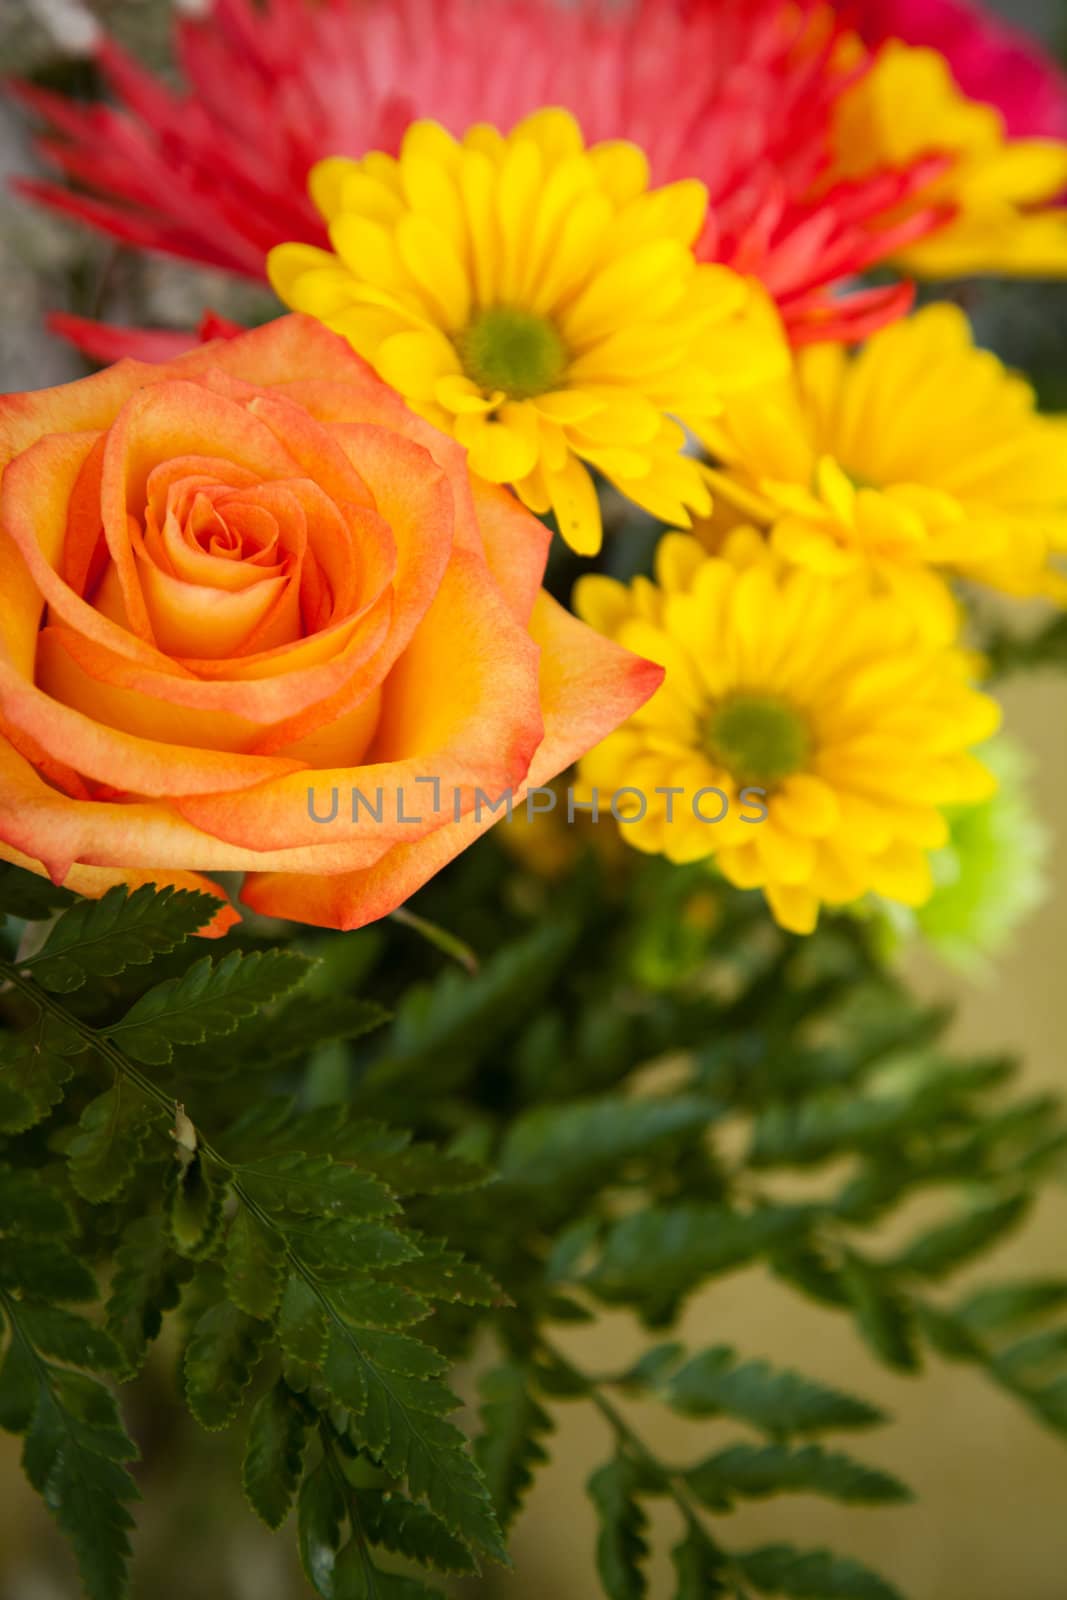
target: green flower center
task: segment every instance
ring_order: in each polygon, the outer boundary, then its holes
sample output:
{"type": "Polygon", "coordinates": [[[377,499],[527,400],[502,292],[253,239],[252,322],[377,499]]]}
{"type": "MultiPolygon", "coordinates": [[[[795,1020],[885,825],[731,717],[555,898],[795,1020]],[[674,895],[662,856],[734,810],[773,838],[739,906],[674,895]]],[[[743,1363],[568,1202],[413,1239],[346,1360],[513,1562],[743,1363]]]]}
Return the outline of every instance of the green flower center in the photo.
{"type": "Polygon", "coordinates": [[[882,486],[875,480],[846,465],[842,462],[838,461],[839,466],[852,486],[856,491],[869,490],[879,490],[882,486]]]}
{"type": "Polygon", "coordinates": [[[803,716],[786,702],[774,696],[742,693],[731,696],[714,709],[706,724],[705,745],[713,760],[726,769],[740,786],[750,785],[769,789],[805,765],[811,750],[810,730],[803,716]]]}
{"type": "Polygon", "coordinates": [[[466,374],[485,392],[503,391],[510,400],[522,400],[549,392],[559,386],[567,370],[567,351],[554,326],[543,317],[521,310],[496,307],[481,312],[457,338],[457,346],[466,374]]]}

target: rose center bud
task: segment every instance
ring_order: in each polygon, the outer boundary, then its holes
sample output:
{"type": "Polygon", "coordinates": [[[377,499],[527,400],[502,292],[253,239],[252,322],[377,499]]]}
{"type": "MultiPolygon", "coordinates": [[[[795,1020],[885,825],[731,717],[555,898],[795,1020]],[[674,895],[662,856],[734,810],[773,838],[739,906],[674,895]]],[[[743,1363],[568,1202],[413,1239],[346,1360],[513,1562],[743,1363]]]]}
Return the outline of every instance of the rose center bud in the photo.
{"type": "Polygon", "coordinates": [[[144,505],[129,514],[132,563],[123,568],[111,562],[93,596],[93,606],[118,624],[141,632],[155,647],[184,661],[211,661],[238,655],[254,655],[296,642],[305,631],[305,608],[310,615],[324,585],[316,583],[315,561],[308,548],[308,522],[297,490],[287,480],[251,481],[244,469],[227,474],[237,482],[215,480],[199,460],[178,458],[149,473],[144,505]]]}
{"type": "Polygon", "coordinates": [[[205,495],[199,495],[194,502],[187,527],[188,534],[195,547],[205,555],[231,561],[248,562],[258,566],[272,565],[282,559],[279,543],[279,527],[276,518],[269,512],[250,504],[218,508],[205,495]]]}
{"type": "Polygon", "coordinates": [[[467,375],[486,392],[502,391],[510,400],[521,400],[547,393],[558,387],[565,375],[568,361],[566,348],[554,326],[543,317],[521,310],[497,307],[480,312],[457,339],[457,348],[467,375]]]}
{"type": "Polygon", "coordinates": [[[705,746],[714,761],[726,769],[740,785],[752,785],[769,789],[804,766],[810,754],[812,742],[809,726],[799,711],[777,696],[741,693],[729,697],[716,707],[706,723],[705,746]]]}

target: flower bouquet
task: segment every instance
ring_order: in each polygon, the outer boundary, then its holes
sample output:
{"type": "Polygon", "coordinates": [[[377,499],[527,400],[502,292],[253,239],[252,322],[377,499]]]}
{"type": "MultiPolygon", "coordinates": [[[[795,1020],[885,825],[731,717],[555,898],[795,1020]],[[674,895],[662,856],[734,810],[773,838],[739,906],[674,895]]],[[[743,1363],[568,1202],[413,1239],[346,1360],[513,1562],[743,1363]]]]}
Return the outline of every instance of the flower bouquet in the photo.
{"type": "MultiPolygon", "coordinates": [[[[1045,838],[998,695],[1007,674],[1067,661],[1067,426],[1040,350],[1020,373],[990,281],[1067,277],[1067,83],[1032,41],[958,0],[571,0],[212,0],[174,23],[179,88],[80,11],[76,73],[30,65],[7,92],[42,166],[17,180],[19,215],[61,214],[113,242],[48,305],[51,332],[99,369],[73,382],[0,395],[0,1427],[23,1437],[22,1468],[67,1537],[89,1600],[129,1593],[134,1501],[150,1499],[164,1441],[183,1484],[214,1463],[270,1530],[291,1520],[303,1573],[281,1592],[358,1600],[499,1594],[513,1527],[568,1408],[589,1407],[604,1430],[589,1492],[598,1588],[609,1600],[901,1600],[909,1573],[775,1533],[775,1498],[753,1543],[731,1521],[741,1503],[802,1492],[852,1507],[904,1502],[908,1485],[846,1436],[888,1420],[866,1397],[719,1337],[694,1296],[729,1273],[769,1273],[788,1317],[804,1296],[896,1374],[939,1360],[971,1365],[1054,1434],[1067,1437],[1067,1276],[987,1275],[980,1263],[1066,1169],[1067,1105],[1029,1093],[1011,1059],[955,1052],[944,1012],[912,992],[902,958],[923,947],[973,970],[1003,946],[1044,889],[1045,838]],[[205,309],[154,327],[144,284],[166,269],[205,309]],[[692,1420],[677,1453],[663,1451],[639,1401],[692,1420]]],[[[183,1543],[207,1594],[229,1594],[221,1555],[183,1543]]]]}

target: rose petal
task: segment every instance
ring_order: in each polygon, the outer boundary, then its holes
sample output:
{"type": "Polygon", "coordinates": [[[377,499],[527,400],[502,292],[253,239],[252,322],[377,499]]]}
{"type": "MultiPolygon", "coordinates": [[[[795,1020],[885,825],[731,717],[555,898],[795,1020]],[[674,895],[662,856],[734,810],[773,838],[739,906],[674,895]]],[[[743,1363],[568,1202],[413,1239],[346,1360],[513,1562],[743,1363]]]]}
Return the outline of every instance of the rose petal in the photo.
{"type": "MultiPolygon", "coordinates": [[[[369,833],[342,843],[331,838],[332,829],[318,827],[317,844],[269,851],[242,848],[213,837],[185,821],[171,805],[156,801],[112,802],[71,798],[53,789],[7,740],[0,736],[0,841],[40,861],[54,881],[63,882],[74,863],[130,870],[169,868],[208,872],[229,872],[261,869],[321,873],[341,872],[370,864],[388,848],[389,838],[369,833]]],[[[308,803],[306,792],[299,803],[306,813],[308,803]]]]}
{"type": "MultiPolygon", "coordinates": [[[[99,899],[114,887],[125,885],[130,892],[150,883],[158,890],[168,888],[197,892],[211,897],[219,903],[219,908],[212,920],[198,930],[199,937],[218,938],[223,936],[240,920],[240,913],[230,903],[222,887],[209,878],[196,873],[167,869],[155,871],[146,869],[125,871],[108,868],[74,865],[66,875],[61,886],[87,898],[99,899]]],[[[41,876],[49,876],[43,863],[11,847],[0,846],[0,859],[41,876]]]]}
{"type": "Polygon", "coordinates": [[[501,487],[478,480],[474,484],[474,502],[489,564],[517,619],[524,625],[528,623],[543,577],[552,535],[549,529],[529,513],[511,493],[501,487]]]}
{"type": "Polygon", "coordinates": [[[386,681],[378,735],[365,764],[326,768],[262,784],[254,792],[180,797],[174,802],[184,817],[205,830],[247,848],[270,849],[321,842],[323,829],[308,814],[306,795],[310,783],[324,795],[336,787],[346,796],[354,785],[370,796],[380,786],[389,802],[379,823],[362,812],[355,821],[344,809],[330,828],[330,840],[339,843],[372,835],[380,839],[407,839],[440,825],[428,808],[428,780],[438,779],[444,792],[472,792],[474,787],[502,789],[521,781],[543,733],[537,690],[538,647],[514,619],[481,558],[457,550],[413,642],[386,681]]]}
{"type": "MultiPolygon", "coordinates": [[[[543,593],[535,608],[530,631],[543,649],[540,690],[545,732],[525,782],[517,787],[515,801],[523,799],[528,787],[543,786],[614,729],[648,699],[663,680],[662,669],[623,650],[586,627],[543,593]]],[[[459,823],[448,823],[422,839],[398,843],[371,868],[328,878],[275,873],[252,873],[244,882],[241,901],[263,914],[339,929],[355,929],[386,916],[500,819],[485,808],[477,820],[472,812],[459,823]]]]}
{"type": "MultiPolygon", "coordinates": [[[[69,763],[85,776],[140,795],[157,796],[210,793],[248,787],[301,767],[302,763],[284,757],[197,748],[123,732],[98,721],[95,698],[90,695],[90,709],[85,713],[54,698],[57,688],[72,688],[77,699],[79,691],[73,672],[53,685],[51,678],[53,662],[47,646],[41,646],[40,687],[24,680],[6,661],[0,661],[0,712],[6,720],[32,737],[52,758],[69,763]]],[[[180,712],[167,731],[180,735],[180,712]]]]}

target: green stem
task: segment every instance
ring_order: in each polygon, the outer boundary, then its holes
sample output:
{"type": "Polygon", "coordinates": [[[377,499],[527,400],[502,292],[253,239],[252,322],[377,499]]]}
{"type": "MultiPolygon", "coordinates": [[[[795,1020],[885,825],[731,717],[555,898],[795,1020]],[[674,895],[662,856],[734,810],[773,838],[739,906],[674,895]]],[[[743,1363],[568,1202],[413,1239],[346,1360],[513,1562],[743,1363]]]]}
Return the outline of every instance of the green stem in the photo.
{"type": "Polygon", "coordinates": [[[5,1291],[0,1291],[0,1305],[11,1327],[12,1337],[24,1350],[36,1372],[39,1386],[47,1393],[49,1401],[57,1413],[65,1433],[72,1444],[77,1444],[77,1440],[71,1428],[67,1409],[57,1398],[53,1381],[54,1368],[44,1359],[23,1328],[18,1315],[18,1303],[5,1291]]]}
{"type": "Polygon", "coordinates": [[[0,976],[27,996],[37,1008],[48,1012],[81,1037],[115,1068],[171,1115],[177,1116],[178,1103],[159,1088],[112,1043],[104,1030],[99,1030],[78,1018],[46,990],[41,989],[17,967],[7,962],[0,962],[0,976]]]}
{"type": "Polygon", "coordinates": [[[479,970],[479,960],[472,948],[447,929],[427,919],[413,913],[403,906],[391,912],[391,920],[412,930],[445,955],[454,960],[466,970],[470,976],[476,976],[479,970]]]}
{"type": "MultiPolygon", "coordinates": [[[[185,1110],[176,1099],[161,1089],[107,1037],[106,1030],[99,1030],[79,1019],[51,994],[40,988],[10,963],[0,962],[0,976],[25,994],[41,1010],[47,1011],[76,1033],[119,1073],[159,1106],[176,1123],[185,1110]]],[[[231,1175],[238,1169],[201,1136],[200,1130],[196,1128],[196,1149],[205,1157],[231,1175]]]]}
{"type": "Polygon", "coordinates": [[[582,1371],[543,1336],[539,1341],[543,1352],[577,1384],[614,1432],[617,1438],[644,1467],[648,1468],[674,1502],[689,1529],[706,1540],[718,1558],[728,1560],[727,1554],[716,1543],[706,1526],[703,1516],[679,1481],[677,1472],[661,1461],[601,1389],[596,1379],[582,1371]]]}
{"type": "Polygon", "coordinates": [[[326,1423],[322,1421],[319,1429],[324,1458],[328,1468],[346,1504],[353,1537],[356,1541],[366,1582],[368,1600],[375,1600],[379,1593],[376,1581],[380,1570],[375,1566],[359,1513],[358,1503],[355,1491],[345,1475],[339,1461],[336,1448],[326,1423]]]}
{"type": "Polygon", "coordinates": [[[587,1397],[615,1433],[617,1439],[653,1474],[679,1511],[689,1534],[705,1541],[721,1568],[722,1579],[733,1585],[734,1600],[744,1600],[742,1575],[734,1568],[729,1553],[717,1543],[708,1528],[702,1511],[695,1505],[686,1489],[679,1481],[680,1472],[661,1461],[603,1392],[597,1382],[586,1375],[547,1341],[541,1339],[542,1348],[555,1362],[559,1363],[573,1380],[583,1385],[587,1397]]]}

